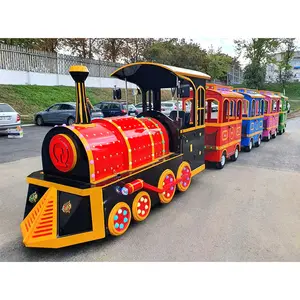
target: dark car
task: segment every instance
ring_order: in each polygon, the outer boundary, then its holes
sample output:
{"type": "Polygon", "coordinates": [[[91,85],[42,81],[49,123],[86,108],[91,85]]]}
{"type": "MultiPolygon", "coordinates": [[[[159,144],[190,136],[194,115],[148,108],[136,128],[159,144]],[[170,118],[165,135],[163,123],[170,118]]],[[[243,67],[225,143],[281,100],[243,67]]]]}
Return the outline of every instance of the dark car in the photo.
{"type": "MultiPolygon", "coordinates": [[[[76,103],[74,102],[65,102],[61,103],[57,103],[51,106],[45,110],[39,112],[35,114],[34,118],[35,124],[39,125],[48,124],[54,124],[59,125],[64,124],[71,125],[75,122],[76,112],[76,103]]],[[[103,114],[99,108],[95,108],[92,110],[91,119],[103,118],[103,114]]]]}
{"type": "MultiPolygon", "coordinates": [[[[127,107],[126,103],[122,102],[117,102],[103,101],[99,103],[94,106],[97,107],[103,112],[104,116],[105,117],[122,116],[127,115],[127,107]]],[[[134,105],[130,104],[128,104],[128,115],[137,115],[138,112],[134,105]]]]}

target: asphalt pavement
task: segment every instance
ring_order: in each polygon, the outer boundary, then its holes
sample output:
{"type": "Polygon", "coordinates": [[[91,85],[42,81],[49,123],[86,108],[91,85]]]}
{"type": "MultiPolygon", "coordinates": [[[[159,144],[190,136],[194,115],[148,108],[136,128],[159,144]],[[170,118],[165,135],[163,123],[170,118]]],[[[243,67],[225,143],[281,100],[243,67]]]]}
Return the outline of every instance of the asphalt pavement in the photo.
{"type": "Polygon", "coordinates": [[[50,127],[24,127],[24,139],[9,140],[0,136],[0,172],[1,176],[0,187],[0,261],[300,261],[300,159],[300,117],[288,121],[287,132],[268,142],[263,142],[259,148],[255,148],[249,153],[241,152],[237,162],[228,162],[223,170],[208,169],[196,176],[187,192],[177,195],[170,204],[154,208],[145,222],[132,225],[122,237],[112,237],[102,240],[60,249],[32,249],[23,247],[19,226],[23,216],[27,186],[25,179],[28,174],[41,168],[40,149],[43,138],[50,127]]]}

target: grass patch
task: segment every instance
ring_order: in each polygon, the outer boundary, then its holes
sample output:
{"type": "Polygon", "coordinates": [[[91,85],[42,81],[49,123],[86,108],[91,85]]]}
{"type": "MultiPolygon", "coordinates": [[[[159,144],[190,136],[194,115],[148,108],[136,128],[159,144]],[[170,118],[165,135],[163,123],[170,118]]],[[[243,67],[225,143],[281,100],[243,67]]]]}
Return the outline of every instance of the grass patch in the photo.
{"type": "MultiPolygon", "coordinates": [[[[2,102],[10,104],[14,109],[22,115],[22,121],[30,120],[31,123],[33,114],[46,108],[58,102],[64,102],[75,101],[75,87],[55,86],[18,85],[0,85],[0,103],[2,102]],[[25,116],[29,115],[29,117],[25,116]]],[[[93,104],[99,103],[101,101],[112,101],[112,88],[87,88],[87,96],[93,104]]],[[[171,93],[168,91],[162,91],[162,100],[166,100],[171,99],[171,93]]],[[[128,89],[128,99],[129,103],[134,103],[134,96],[132,93],[132,89],[128,89]]],[[[126,100],[125,93],[125,88],[122,91],[122,100],[126,100]]],[[[141,95],[137,95],[137,103],[141,102],[141,95]]]]}

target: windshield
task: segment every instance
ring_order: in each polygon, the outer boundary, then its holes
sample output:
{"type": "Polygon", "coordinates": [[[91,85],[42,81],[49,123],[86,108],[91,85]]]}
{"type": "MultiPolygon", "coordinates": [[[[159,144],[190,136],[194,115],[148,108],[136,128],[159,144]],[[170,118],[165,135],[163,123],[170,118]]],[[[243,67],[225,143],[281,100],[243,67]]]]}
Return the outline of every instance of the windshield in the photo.
{"type": "Polygon", "coordinates": [[[10,105],[6,104],[0,104],[0,112],[15,112],[15,111],[10,105]]]}

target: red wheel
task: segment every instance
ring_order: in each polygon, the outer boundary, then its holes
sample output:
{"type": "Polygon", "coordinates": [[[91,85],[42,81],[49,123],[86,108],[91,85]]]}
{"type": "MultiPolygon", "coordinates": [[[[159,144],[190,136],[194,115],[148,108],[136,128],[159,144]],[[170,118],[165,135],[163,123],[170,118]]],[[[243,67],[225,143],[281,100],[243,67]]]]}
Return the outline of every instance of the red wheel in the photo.
{"type": "Polygon", "coordinates": [[[131,220],[131,213],[130,208],[126,203],[122,202],[118,203],[117,203],[111,211],[109,216],[108,223],[108,228],[111,235],[118,236],[124,234],[128,228],[131,220]]]}
{"type": "MultiPolygon", "coordinates": [[[[164,187],[165,186],[169,185],[175,182],[175,176],[173,172],[170,169],[166,169],[161,175],[160,180],[159,178],[158,188],[163,189],[164,187]]],[[[173,198],[176,190],[176,186],[175,185],[171,185],[163,192],[158,194],[160,199],[161,203],[170,203],[173,198]]]]}
{"type": "Polygon", "coordinates": [[[191,170],[190,166],[188,162],[182,162],[179,167],[177,173],[177,179],[178,181],[181,177],[182,179],[177,185],[178,190],[182,192],[186,191],[189,187],[191,183],[191,178],[192,178],[191,174],[191,170]]]}
{"type": "Polygon", "coordinates": [[[142,221],[146,219],[148,216],[150,212],[151,208],[151,200],[150,196],[147,192],[141,191],[143,192],[138,193],[135,198],[132,205],[132,213],[134,220],[138,221],[142,221]]]}

